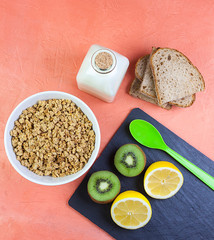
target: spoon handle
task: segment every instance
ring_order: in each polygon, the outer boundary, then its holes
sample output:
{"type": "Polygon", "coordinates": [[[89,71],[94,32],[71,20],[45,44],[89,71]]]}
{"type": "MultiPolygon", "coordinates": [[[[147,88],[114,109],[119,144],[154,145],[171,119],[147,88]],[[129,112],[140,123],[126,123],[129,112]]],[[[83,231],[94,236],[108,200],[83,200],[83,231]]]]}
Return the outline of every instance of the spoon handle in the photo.
{"type": "Polygon", "coordinates": [[[213,190],[214,190],[214,177],[213,177],[195,165],[183,157],[173,150],[170,148],[168,147],[165,149],[164,150],[175,159],[182,165],[186,168],[203,182],[207,185],[213,190]]]}

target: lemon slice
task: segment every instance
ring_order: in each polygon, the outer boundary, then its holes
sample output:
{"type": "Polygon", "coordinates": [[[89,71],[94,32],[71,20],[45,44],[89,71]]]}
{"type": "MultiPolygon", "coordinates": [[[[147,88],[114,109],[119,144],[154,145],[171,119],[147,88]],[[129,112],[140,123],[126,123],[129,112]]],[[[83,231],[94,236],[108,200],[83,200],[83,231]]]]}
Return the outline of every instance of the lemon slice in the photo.
{"type": "Polygon", "coordinates": [[[144,187],[147,194],[152,197],[158,199],[166,199],[171,197],[177,193],[181,187],[183,183],[183,176],[182,174],[176,166],[169,162],[163,161],[152,163],[146,171],[144,177],[144,187]]]}
{"type": "Polygon", "coordinates": [[[149,221],[151,217],[152,213],[151,205],[145,196],[138,192],[130,190],[131,191],[126,191],[118,195],[112,204],[111,209],[111,216],[114,222],[119,226],[126,229],[137,229],[142,227],[146,225],[149,221]]]}

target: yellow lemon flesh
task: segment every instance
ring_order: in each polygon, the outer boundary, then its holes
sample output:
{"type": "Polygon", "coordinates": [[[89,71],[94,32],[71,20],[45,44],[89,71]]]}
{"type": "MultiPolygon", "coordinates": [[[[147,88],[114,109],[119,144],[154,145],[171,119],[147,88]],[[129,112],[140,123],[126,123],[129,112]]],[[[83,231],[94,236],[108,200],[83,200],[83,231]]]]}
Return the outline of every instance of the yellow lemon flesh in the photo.
{"type": "Polygon", "coordinates": [[[152,197],[158,199],[166,199],[171,197],[177,193],[181,187],[183,183],[183,176],[182,174],[176,166],[169,162],[163,161],[152,163],[146,171],[144,177],[144,187],[147,194],[152,197]]]}
{"type": "Polygon", "coordinates": [[[118,195],[116,199],[114,201],[111,207],[111,216],[114,222],[119,226],[126,229],[137,229],[142,227],[146,225],[149,221],[151,219],[152,213],[151,205],[150,204],[146,197],[140,193],[139,192],[130,190],[131,191],[126,191],[118,195]]]}

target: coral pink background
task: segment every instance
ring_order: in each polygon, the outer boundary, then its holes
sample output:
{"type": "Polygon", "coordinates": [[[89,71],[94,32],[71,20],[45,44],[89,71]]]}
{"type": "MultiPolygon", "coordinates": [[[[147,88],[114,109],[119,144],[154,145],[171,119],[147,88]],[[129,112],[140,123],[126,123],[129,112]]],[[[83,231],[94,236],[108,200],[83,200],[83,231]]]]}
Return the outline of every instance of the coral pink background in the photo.
{"type": "Polygon", "coordinates": [[[214,87],[213,75],[214,67],[214,4],[212,0],[173,0],[131,0],[92,0],[88,1],[64,0],[1,0],[0,5],[0,79],[1,83],[0,94],[0,157],[0,239],[20,239],[24,240],[45,239],[60,239],[64,240],[79,239],[85,240],[112,239],[109,235],[67,205],[67,201],[83,179],[83,177],[71,183],[55,187],[41,186],[30,182],[21,177],[13,168],[8,160],[4,149],[3,138],[5,124],[14,107],[27,97],[41,91],[54,90],[65,91],[78,97],[87,103],[95,114],[100,125],[102,138],[100,154],[132,108],[138,107],[142,109],[210,158],[214,159],[213,145],[214,141],[214,109],[213,105],[214,87]],[[134,98],[128,95],[128,91],[134,76],[134,65],[138,58],[150,52],[152,46],[170,47],[175,48],[186,54],[189,58],[198,68],[204,77],[206,84],[205,92],[196,94],[196,101],[192,107],[184,109],[174,107],[170,112],[146,102],[134,98]],[[114,102],[109,104],[100,100],[77,89],[76,76],[82,61],[89,47],[95,43],[99,44],[114,50],[126,56],[130,61],[130,66],[119,90],[114,102]]]}

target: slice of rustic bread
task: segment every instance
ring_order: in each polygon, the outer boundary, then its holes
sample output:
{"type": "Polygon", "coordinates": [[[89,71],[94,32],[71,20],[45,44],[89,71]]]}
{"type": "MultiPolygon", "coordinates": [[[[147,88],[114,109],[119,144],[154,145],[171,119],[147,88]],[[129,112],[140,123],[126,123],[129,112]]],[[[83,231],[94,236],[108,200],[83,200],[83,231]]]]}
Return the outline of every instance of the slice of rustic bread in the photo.
{"type": "MultiPolygon", "coordinates": [[[[138,98],[142,100],[144,100],[148,102],[152,103],[156,105],[158,105],[157,99],[155,98],[150,97],[147,95],[143,94],[140,90],[141,80],[140,80],[136,78],[135,78],[132,83],[129,91],[129,94],[134,97],[138,98]]],[[[164,104],[162,107],[168,110],[171,109],[171,105],[169,104],[164,104]]]]}
{"type": "Polygon", "coordinates": [[[150,68],[150,62],[148,57],[147,61],[146,66],[143,77],[142,82],[140,87],[140,91],[149,96],[151,96],[151,97],[156,99],[156,95],[154,83],[151,69],[150,68]]]}
{"type": "MultiPolygon", "coordinates": [[[[150,66],[152,71],[157,99],[159,104],[161,105],[165,103],[172,102],[174,103],[174,101],[180,99],[190,96],[196,93],[205,89],[205,85],[204,80],[202,76],[196,67],[192,64],[188,58],[178,51],[174,49],[164,48],[159,48],[151,55],[150,60],[150,66]]],[[[194,102],[194,97],[192,96],[193,103],[194,102]]],[[[184,100],[180,100],[179,104],[184,100]]]]}
{"type": "Polygon", "coordinates": [[[144,56],[140,58],[139,58],[135,66],[135,74],[136,78],[137,78],[142,81],[143,79],[144,74],[146,67],[146,65],[150,56],[149,54],[144,56]]]}
{"type": "MultiPolygon", "coordinates": [[[[154,85],[153,80],[151,83],[150,79],[146,79],[148,78],[148,73],[147,64],[149,63],[149,59],[150,55],[145,55],[145,56],[140,58],[137,62],[135,66],[135,75],[138,80],[140,80],[141,81],[134,80],[130,90],[132,90],[130,94],[131,95],[137,95],[137,97],[144,100],[154,104],[159,105],[157,101],[156,95],[154,91],[154,85]],[[145,85],[145,89],[142,90],[140,89],[143,82],[145,82],[144,87],[145,85]],[[153,89],[153,94],[151,94],[151,92],[153,89]],[[146,70],[147,68],[147,72],[146,70]]],[[[169,109],[172,107],[167,103],[160,106],[163,108],[169,109]]],[[[150,74],[152,74],[151,70],[149,68],[150,74]]]]}
{"type": "MultiPolygon", "coordinates": [[[[135,71],[137,76],[141,76],[142,78],[142,82],[140,87],[140,91],[145,95],[149,97],[153,98],[153,101],[157,102],[157,101],[154,82],[152,72],[150,66],[150,62],[148,56],[147,54],[146,56],[139,59],[136,65],[136,67],[135,71]],[[146,64],[146,68],[145,66],[146,64]]],[[[168,104],[165,104],[161,107],[165,108],[168,105],[175,105],[181,107],[188,107],[192,105],[195,99],[195,95],[191,95],[184,98],[172,101],[168,104]]],[[[154,48],[153,48],[152,53],[158,49],[154,48]]]]}

